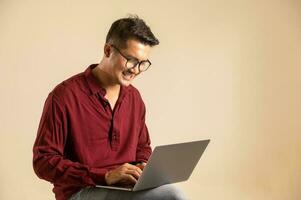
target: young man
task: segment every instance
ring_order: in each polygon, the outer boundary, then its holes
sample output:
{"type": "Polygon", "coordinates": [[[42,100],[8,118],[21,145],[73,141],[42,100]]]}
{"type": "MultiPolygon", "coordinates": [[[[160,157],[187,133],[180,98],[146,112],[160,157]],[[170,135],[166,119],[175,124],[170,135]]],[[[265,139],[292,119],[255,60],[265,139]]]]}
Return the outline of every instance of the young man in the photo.
{"type": "Polygon", "coordinates": [[[150,140],[148,130],[145,121],[145,106],[137,89],[130,84],[134,78],[144,72],[150,67],[151,63],[148,59],[151,48],[160,43],[142,19],[135,16],[116,20],[112,25],[107,35],[103,58],[99,64],[92,64],[83,72],[72,77],[58,85],[49,95],[45,103],[35,143],[33,149],[33,166],[36,173],[39,177],[53,183],[54,187],[53,191],[57,200],[77,199],[75,200],[99,199],[183,199],[183,194],[173,187],[167,185],[153,189],[139,192],[130,192],[96,188],[94,186],[98,184],[107,185],[134,185],[139,177],[151,154],[150,140]]]}

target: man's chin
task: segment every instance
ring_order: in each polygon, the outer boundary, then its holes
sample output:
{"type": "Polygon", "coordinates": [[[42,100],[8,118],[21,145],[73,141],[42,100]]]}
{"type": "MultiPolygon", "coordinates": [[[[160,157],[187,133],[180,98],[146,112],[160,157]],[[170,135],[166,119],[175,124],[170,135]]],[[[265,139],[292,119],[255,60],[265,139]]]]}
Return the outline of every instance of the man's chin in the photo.
{"type": "Polygon", "coordinates": [[[121,80],[120,79],[119,84],[126,87],[128,86],[133,82],[131,81],[125,80],[121,80]]]}

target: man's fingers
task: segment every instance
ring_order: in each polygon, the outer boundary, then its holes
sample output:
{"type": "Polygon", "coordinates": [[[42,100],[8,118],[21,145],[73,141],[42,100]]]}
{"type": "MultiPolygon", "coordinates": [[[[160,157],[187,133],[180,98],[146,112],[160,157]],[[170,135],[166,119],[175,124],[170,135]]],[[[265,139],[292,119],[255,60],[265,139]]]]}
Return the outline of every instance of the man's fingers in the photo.
{"type": "Polygon", "coordinates": [[[137,180],[138,180],[142,173],[142,171],[139,167],[132,165],[128,163],[126,163],[121,166],[107,173],[106,177],[106,181],[108,185],[114,184],[117,183],[127,183],[136,184],[137,180]]]}
{"type": "Polygon", "coordinates": [[[146,163],[143,162],[136,165],[136,166],[142,170],[145,168],[146,164],[146,163]]]}
{"type": "Polygon", "coordinates": [[[139,171],[129,169],[129,170],[126,171],[126,174],[128,174],[132,175],[135,179],[139,179],[139,178],[141,174],[142,173],[137,172],[139,171]]]}
{"type": "Polygon", "coordinates": [[[141,176],[142,171],[139,167],[128,163],[127,163],[123,166],[126,167],[128,169],[137,171],[141,176]]]}
{"type": "Polygon", "coordinates": [[[125,173],[124,178],[134,184],[138,183],[137,182],[137,180],[130,174],[126,174],[125,173]]]}

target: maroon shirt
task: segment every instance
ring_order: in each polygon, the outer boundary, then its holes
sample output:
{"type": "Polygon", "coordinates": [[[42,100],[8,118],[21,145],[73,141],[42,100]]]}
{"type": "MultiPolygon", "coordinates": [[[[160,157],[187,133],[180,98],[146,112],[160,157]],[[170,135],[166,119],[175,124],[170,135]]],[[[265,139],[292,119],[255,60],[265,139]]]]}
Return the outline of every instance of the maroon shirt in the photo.
{"type": "Polygon", "coordinates": [[[45,103],[43,112],[39,126],[36,140],[33,149],[33,166],[36,173],[39,177],[53,183],[54,187],[53,191],[57,200],[63,200],[67,199],[82,188],[99,184],[105,184],[104,176],[107,171],[116,167],[124,163],[131,162],[147,161],[151,153],[150,140],[147,128],[145,122],[145,106],[137,89],[131,85],[127,87],[121,86],[119,97],[112,111],[108,100],[104,98],[106,91],[98,83],[91,70],[98,64],[92,65],[84,72],[74,76],[58,85],[49,95],[45,103]]]}

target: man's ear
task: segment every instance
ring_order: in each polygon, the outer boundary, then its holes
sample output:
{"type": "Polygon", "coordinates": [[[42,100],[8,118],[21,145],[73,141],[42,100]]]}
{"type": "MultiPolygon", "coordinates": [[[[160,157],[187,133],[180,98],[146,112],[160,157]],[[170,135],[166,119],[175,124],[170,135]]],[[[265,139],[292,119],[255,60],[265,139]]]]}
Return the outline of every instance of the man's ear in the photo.
{"type": "Polygon", "coordinates": [[[110,45],[109,44],[105,44],[104,49],[104,53],[105,57],[109,57],[111,53],[112,49],[110,45]]]}

